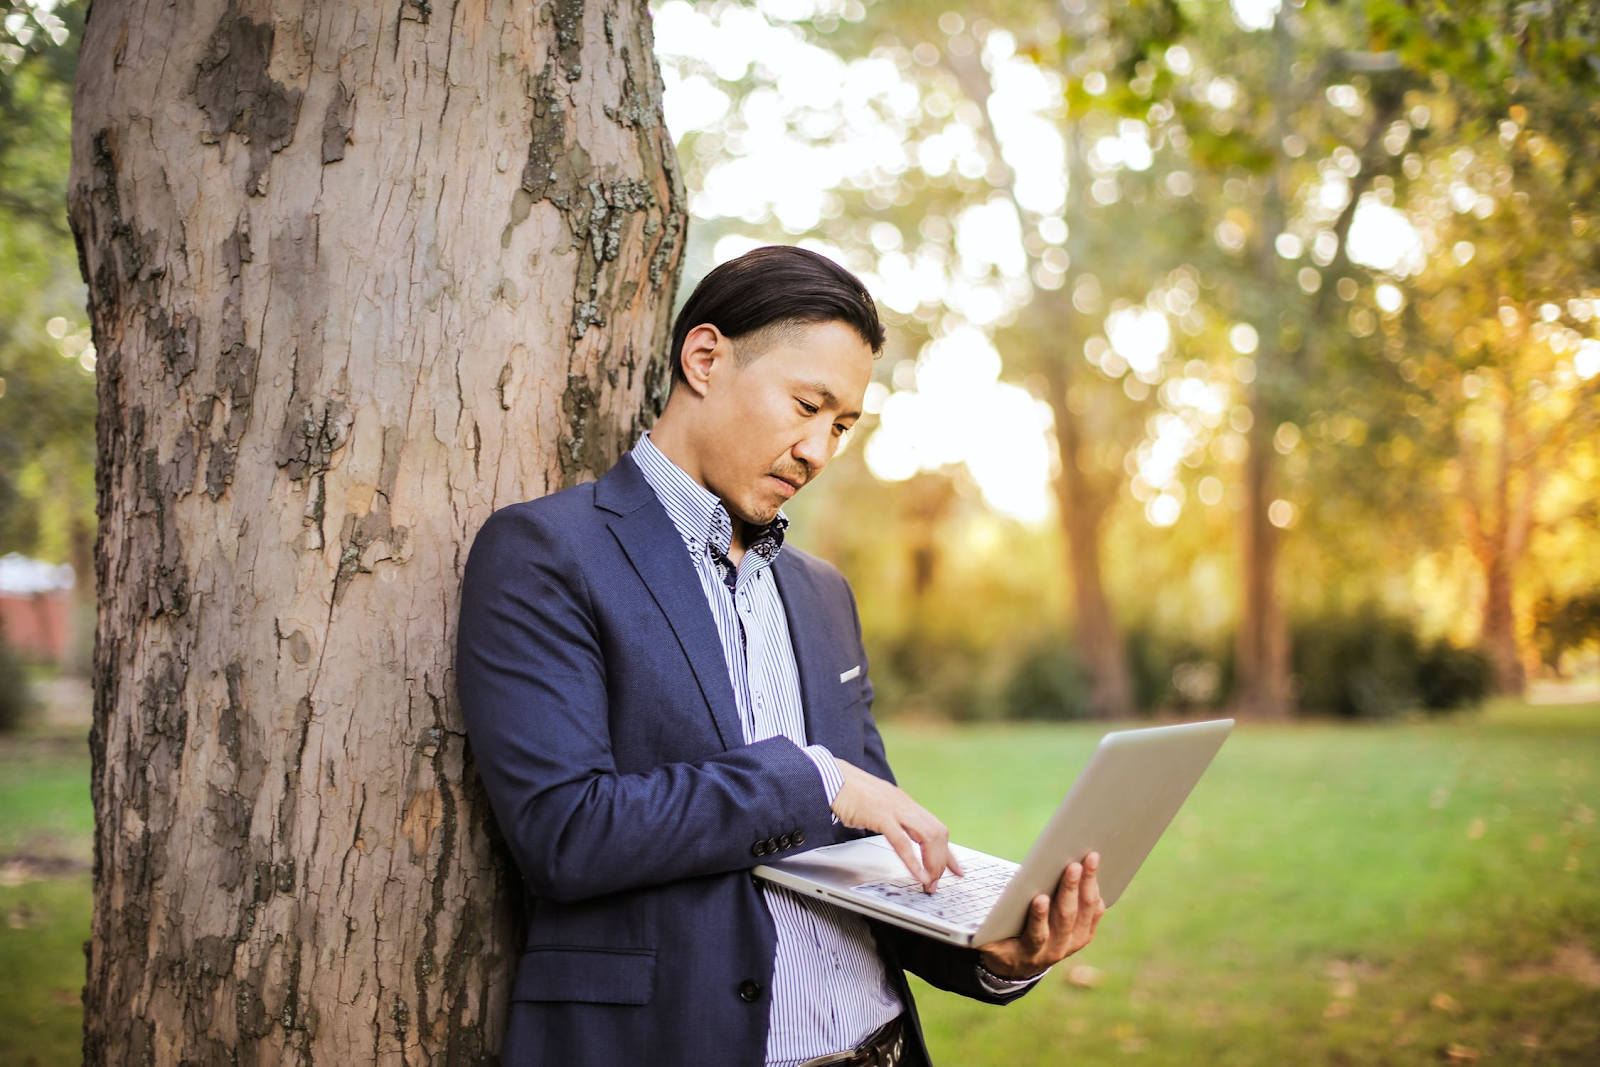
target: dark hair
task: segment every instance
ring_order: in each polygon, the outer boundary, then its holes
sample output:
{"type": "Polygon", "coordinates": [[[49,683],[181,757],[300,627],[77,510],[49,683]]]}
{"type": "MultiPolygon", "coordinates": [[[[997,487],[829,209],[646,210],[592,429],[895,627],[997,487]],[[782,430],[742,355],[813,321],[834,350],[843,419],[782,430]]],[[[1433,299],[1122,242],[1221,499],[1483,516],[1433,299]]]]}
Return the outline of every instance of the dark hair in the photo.
{"type": "Polygon", "coordinates": [[[683,380],[682,351],[688,332],[701,323],[711,323],[732,340],[766,329],[773,335],[760,338],[763,343],[739,354],[740,363],[759,354],[777,340],[791,340],[802,326],[838,320],[853,328],[877,355],[884,347],[885,333],[872,298],[856,275],[822,255],[793,245],[764,245],[715,267],[698,283],[676,318],[670,351],[672,383],[683,380]]]}

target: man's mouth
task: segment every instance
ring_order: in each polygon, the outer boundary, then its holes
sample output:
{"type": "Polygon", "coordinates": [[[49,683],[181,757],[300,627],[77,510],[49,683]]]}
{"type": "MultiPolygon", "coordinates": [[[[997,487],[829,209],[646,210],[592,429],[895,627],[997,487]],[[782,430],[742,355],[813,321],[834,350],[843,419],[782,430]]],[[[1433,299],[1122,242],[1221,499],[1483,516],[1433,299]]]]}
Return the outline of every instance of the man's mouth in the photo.
{"type": "Polygon", "coordinates": [[[773,474],[769,474],[769,476],[787,487],[789,491],[789,495],[793,495],[802,485],[778,475],[773,474]]]}

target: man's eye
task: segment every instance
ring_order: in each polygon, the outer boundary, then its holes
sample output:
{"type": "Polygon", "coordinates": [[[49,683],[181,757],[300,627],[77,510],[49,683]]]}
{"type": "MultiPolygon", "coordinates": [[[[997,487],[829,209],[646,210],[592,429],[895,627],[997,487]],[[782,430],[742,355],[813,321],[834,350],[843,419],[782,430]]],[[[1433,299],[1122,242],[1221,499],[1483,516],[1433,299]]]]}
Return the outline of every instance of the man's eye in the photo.
{"type": "Polygon", "coordinates": [[[851,427],[836,423],[834,424],[835,436],[842,436],[850,430],[851,427]]]}
{"type": "Polygon", "coordinates": [[[819,409],[814,405],[808,403],[802,400],[797,400],[797,402],[807,416],[814,415],[819,409]]]}

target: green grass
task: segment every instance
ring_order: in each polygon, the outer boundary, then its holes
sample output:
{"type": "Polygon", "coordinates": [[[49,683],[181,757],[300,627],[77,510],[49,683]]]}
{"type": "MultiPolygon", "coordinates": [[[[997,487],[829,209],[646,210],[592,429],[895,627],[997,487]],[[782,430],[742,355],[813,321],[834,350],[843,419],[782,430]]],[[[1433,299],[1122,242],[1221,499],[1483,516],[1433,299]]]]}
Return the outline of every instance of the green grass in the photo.
{"type": "MultiPolygon", "coordinates": [[[[917,985],[918,1000],[937,1061],[947,1064],[1109,1062],[1137,1053],[1140,1064],[1405,1064],[1479,1058],[1508,1063],[1600,1064],[1600,825],[1600,707],[1546,708],[1506,705],[1454,721],[1382,725],[1240,726],[1123,897],[1106,915],[1095,942],[1016,1005],[998,1010],[917,985]],[[1094,988],[1077,988],[1064,979],[1074,962],[1100,971],[1094,988]]],[[[902,785],[950,825],[955,840],[1019,859],[1096,743],[1101,728],[1072,726],[969,729],[889,728],[885,739],[902,785]]]]}
{"type": "Polygon", "coordinates": [[[37,736],[0,740],[0,1065],[52,1065],[81,1063],[81,990],[84,978],[83,943],[88,936],[92,902],[91,881],[86,867],[92,853],[93,820],[89,792],[89,759],[85,739],[37,736]],[[77,868],[71,875],[14,884],[16,868],[6,862],[22,855],[77,868]]]}
{"type": "MultiPolygon", "coordinates": [[[[916,985],[936,1061],[948,1067],[1132,1062],[1147,1065],[1261,1064],[1600,1063],[1600,707],[1538,708],[1507,704],[1455,720],[1374,725],[1240,726],[1121,901],[1107,913],[1095,942],[1017,1004],[1000,1010],[916,985]],[[1075,963],[1099,970],[1094,988],[1077,988],[1064,979],[1075,963]]],[[[885,738],[902,785],[949,824],[957,841],[1019,858],[1091,751],[1102,729],[1090,726],[889,727],[885,738]]],[[[79,1063],[79,1004],[91,895],[87,875],[0,887],[0,1064],[79,1063]]],[[[90,826],[86,752],[80,742],[37,739],[0,742],[0,852],[88,857],[90,826]]]]}

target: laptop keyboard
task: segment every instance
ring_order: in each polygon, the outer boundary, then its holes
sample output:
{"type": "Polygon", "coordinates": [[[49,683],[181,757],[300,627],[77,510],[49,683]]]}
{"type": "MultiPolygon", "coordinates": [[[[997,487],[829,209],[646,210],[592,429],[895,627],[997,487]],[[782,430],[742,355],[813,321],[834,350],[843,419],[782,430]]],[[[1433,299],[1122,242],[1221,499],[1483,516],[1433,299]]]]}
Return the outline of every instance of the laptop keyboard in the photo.
{"type": "Polygon", "coordinates": [[[962,863],[967,875],[960,878],[946,872],[933,893],[925,893],[921,883],[910,876],[864,883],[852,888],[899,906],[964,927],[976,927],[983,921],[1020,865],[997,859],[981,860],[974,858],[962,863]]]}

